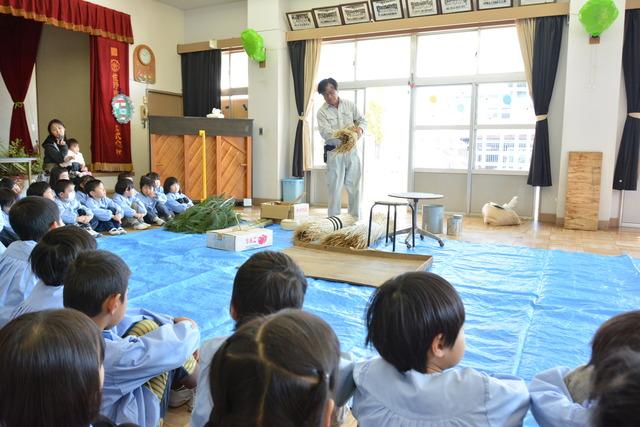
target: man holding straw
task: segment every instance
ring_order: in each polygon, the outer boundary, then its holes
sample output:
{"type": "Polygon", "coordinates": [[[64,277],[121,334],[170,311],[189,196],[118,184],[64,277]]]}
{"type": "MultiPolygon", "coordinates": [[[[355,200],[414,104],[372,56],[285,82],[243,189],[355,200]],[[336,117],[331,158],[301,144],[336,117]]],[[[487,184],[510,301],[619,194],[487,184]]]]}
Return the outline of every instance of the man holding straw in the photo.
{"type": "Polygon", "coordinates": [[[342,189],[343,185],[347,189],[349,205],[348,213],[357,220],[359,216],[361,164],[357,148],[357,141],[362,135],[366,129],[366,121],[353,102],[339,97],[338,92],[338,84],[334,78],[322,79],[318,85],[318,91],[324,98],[325,102],[317,113],[317,120],[320,134],[325,141],[324,153],[327,166],[328,200],[328,216],[340,215],[342,189]]]}

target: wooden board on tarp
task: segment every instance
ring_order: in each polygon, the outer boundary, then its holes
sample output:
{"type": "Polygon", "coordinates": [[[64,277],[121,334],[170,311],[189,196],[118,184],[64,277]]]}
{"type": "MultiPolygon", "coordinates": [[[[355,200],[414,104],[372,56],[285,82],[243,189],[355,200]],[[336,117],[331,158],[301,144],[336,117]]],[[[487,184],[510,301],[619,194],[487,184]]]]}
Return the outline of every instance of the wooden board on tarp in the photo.
{"type": "Polygon", "coordinates": [[[399,274],[412,271],[425,271],[429,269],[432,263],[432,256],[428,255],[385,252],[370,249],[361,250],[295,242],[295,246],[282,250],[288,255],[301,267],[307,277],[343,282],[360,285],[379,287],[387,280],[399,274]]]}
{"type": "Polygon", "coordinates": [[[571,229],[596,231],[598,228],[601,172],[602,152],[569,152],[564,228],[571,229]]]}

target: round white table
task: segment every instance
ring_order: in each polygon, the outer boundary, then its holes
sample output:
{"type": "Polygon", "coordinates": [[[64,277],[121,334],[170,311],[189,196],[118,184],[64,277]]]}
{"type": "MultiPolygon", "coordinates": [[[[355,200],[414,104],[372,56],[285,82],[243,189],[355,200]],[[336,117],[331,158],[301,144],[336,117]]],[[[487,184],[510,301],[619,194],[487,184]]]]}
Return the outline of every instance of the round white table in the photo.
{"type": "MultiPolygon", "coordinates": [[[[444,241],[436,235],[420,228],[417,224],[417,219],[418,205],[421,200],[429,200],[440,199],[444,197],[443,194],[415,192],[402,192],[398,193],[390,193],[389,197],[405,199],[410,203],[413,208],[412,217],[413,232],[419,234],[422,240],[426,236],[437,241],[442,248],[444,245],[444,241]]],[[[409,239],[410,239],[412,228],[410,227],[406,229],[398,231],[397,234],[408,233],[405,243],[410,247],[409,239]]]]}

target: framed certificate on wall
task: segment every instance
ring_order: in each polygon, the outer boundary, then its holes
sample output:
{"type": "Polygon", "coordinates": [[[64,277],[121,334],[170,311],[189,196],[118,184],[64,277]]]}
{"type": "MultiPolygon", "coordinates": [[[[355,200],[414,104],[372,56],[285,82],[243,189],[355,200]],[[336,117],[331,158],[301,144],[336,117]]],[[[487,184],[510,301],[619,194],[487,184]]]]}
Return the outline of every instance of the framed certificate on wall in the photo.
{"type": "Polygon", "coordinates": [[[303,11],[286,13],[287,18],[292,31],[301,30],[312,29],[316,28],[315,23],[312,12],[310,10],[306,11],[303,11]]]}
{"type": "Polygon", "coordinates": [[[318,28],[329,27],[334,26],[338,26],[343,24],[341,14],[338,6],[331,6],[333,7],[317,8],[312,9],[313,14],[318,28]]]}
{"type": "Polygon", "coordinates": [[[491,9],[501,8],[512,7],[513,3],[513,0],[477,0],[478,10],[482,10],[491,9]]]}
{"type": "Polygon", "coordinates": [[[374,20],[377,21],[391,20],[396,19],[400,19],[404,18],[404,15],[401,0],[371,0],[372,11],[374,20]]]}
{"type": "Polygon", "coordinates": [[[406,0],[406,9],[408,17],[414,17],[434,15],[438,14],[438,9],[437,0],[406,0]]]}
{"type": "Polygon", "coordinates": [[[473,11],[473,5],[472,0],[439,0],[442,13],[444,14],[462,12],[473,11]]]}
{"type": "Polygon", "coordinates": [[[340,6],[341,11],[344,24],[366,23],[371,21],[371,17],[369,9],[369,4],[366,0],[361,2],[358,2],[341,5],[340,6]]]}

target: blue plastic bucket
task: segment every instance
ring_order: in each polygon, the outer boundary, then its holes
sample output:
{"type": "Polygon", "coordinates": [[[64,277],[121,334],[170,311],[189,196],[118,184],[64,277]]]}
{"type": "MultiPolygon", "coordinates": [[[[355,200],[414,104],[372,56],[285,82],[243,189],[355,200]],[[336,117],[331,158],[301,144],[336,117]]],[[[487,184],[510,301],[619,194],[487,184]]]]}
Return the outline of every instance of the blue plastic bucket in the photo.
{"type": "Polygon", "coordinates": [[[291,202],[295,200],[299,197],[304,193],[304,179],[300,178],[286,178],[281,180],[282,184],[282,200],[285,202],[291,202]]]}

